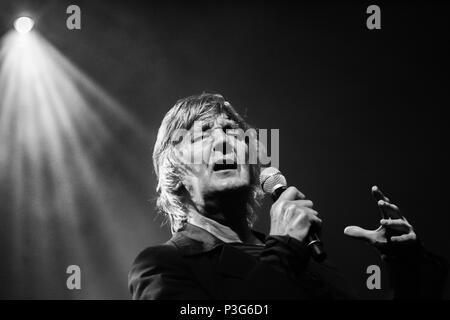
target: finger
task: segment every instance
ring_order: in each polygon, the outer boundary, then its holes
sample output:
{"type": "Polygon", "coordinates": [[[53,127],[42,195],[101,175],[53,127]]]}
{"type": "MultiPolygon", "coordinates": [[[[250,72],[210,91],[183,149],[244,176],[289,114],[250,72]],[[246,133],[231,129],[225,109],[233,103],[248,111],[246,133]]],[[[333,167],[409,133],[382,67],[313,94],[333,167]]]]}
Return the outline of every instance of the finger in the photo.
{"type": "Polygon", "coordinates": [[[379,206],[383,206],[385,207],[399,212],[401,210],[394,204],[390,203],[383,200],[379,200],[378,203],[379,206]]]}
{"type": "Polygon", "coordinates": [[[295,206],[293,206],[291,210],[291,213],[295,215],[301,215],[303,214],[309,217],[313,218],[318,216],[318,212],[315,210],[310,208],[304,207],[300,208],[295,206]]]}
{"type": "Polygon", "coordinates": [[[292,186],[290,187],[289,187],[282,193],[278,199],[279,200],[295,200],[304,199],[306,198],[304,194],[302,193],[296,188],[292,186]]]}
{"type": "Polygon", "coordinates": [[[386,236],[389,238],[393,236],[400,236],[404,234],[407,234],[413,231],[413,229],[411,225],[404,220],[400,219],[382,219],[380,222],[381,226],[387,231],[386,236]]]}
{"type": "Polygon", "coordinates": [[[386,197],[381,190],[377,186],[373,186],[371,190],[372,192],[373,197],[375,198],[378,203],[379,200],[383,200],[387,202],[390,202],[389,198],[386,197]]]}
{"type": "Polygon", "coordinates": [[[314,223],[321,225],[322,225],[323,222],[322,221],[320,218],[314,215],[311,215],[309,216],[311,221],[314,223]]]}
{"type": "Polygon", "coordinates": [[[389,239],[393,242],[403,242],[412,241],[416,240],[416,235],[413,233],[408,233],[410,234],[406,234],[398,236],[394,236],[389,239]]]}
{"type": "Polygon", "coordinates": [[[313,203],[311,200],[294,200],[296,201],[292,201],[302,207],[312,208],[314,204],[313,203]]]}
{"type": "Polygon", "coordinates": [[[344,229],[344,234],[350,237],[357,239],[365,240],[369,241],[372,240],[373,236],[373,231],[364,229],[360,227],[356,226],[349,226],[344,229]]]}
{"type": "MultiPolygon", "coordinates": [[[[371,190],[374,198],[377,202],[378,204],[380,201],[384,201],[389,202],[389,199],[386,197],[384,195],[380,189],[377,186],[373,186],[371,190]]],[[[378,207],[382,218],[386,220],[389,216],[384,207],[380,207],[380,206],[378,207]]]]}
{"type": "Polygon", "coordinates": [[[296,210],[291,211],[291,214],[297,215],[296,218],[301,220],[308,221],[311,226],[316,226],[321,227],[322,223],[322,219],[319,218],[314,210],[306,208],[301,209],[299,208],[294,209],[296,210]]]}
{"type": "Polygon", "coordinates": [[[407,223],[408,223],[408,225],[412,226],[409,222],[405,217],[402,217],[403,220],[407,223]]]}
{"type": "Polygon", "coordinates": [[[310,225],[311,223],[310,231],[314,232],[321,233],[322,225],[323,225],[323,221],[319,218],[316,216],[310,216],[310,225]]]}
{"type": "Polygon", "coordinates": [[[317,216],[318,214],[319,213],[315,210],[307,207],[300,207],[296,205],[291,203],[289,207],[286,210],[286,216],[289,218],[291,218],[295,216],[305,215],[309,217],[310,216],[317,216]]]}
{"type": "Polygon", "coordinates": [[[403,218],[398,207],[395,205],[387,202],[383,200],[379,200],[378,203],[378,205],[380,209],[384,214],[383,219],[389,218],[394,219],[401,219],[403,218]]]}
{"type": "Polygon", "coordinates": [[[307,212],[311,215],[318,216],[319,213],[315,210],[310,208],[305,208],[306,212],[307,212]]]}
{"type": "MultiPolygon", "coordinates": [[[[386,208],[385,208],[382,206],[378,205],[378,208],[382,219],[388,219],[389,217],[388,213],[387,212],[386,208]]],[[[381,199],[380,201],[382,201],[381,199]]]]}
{"type": "Polygon", "coordinates": [[[307,207],[296,207],[296,213],[298,214],[305,213],[305,214],[313,216],[317,216],[318,214],[319,213],[315,210],[311,208],[307,207]]]}
{"type": "Polygon", "coordinates": [[[401,227],[412,228],[412,226],[404,220],[402,219],[382,219],[381,221],[380,219],[380,224],[384,226],[394,226],[401,227]]]}

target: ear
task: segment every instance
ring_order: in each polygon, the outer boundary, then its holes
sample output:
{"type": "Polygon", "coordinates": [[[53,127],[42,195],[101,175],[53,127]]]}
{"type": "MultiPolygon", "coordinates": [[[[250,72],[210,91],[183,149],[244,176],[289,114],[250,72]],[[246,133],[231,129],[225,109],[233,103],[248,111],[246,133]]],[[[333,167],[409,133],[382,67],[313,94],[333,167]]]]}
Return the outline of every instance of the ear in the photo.
{"type": "Polygon", "coordinates": [[[176,184],[175,189],[175,190],[178,194],[181,190],[180,189],[184,187],[183,183],[180,181],[176,184]]]}
{"type": "Polygon", "coordinates": [[[184,181],[180,181],[176,184],[175,189],[176,194],[180,195],[181,196],[185,196],[189,195],[190,184],[185,184],[184,181]]]}

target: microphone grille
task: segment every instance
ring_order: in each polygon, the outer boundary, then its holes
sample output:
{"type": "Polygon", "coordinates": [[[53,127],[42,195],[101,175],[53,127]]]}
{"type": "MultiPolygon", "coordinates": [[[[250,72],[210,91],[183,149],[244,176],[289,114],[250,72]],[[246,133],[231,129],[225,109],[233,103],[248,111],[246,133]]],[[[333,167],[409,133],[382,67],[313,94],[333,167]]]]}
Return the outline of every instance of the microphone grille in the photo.
{"type": "Polygon", "coordinates": [[[261,187],[265,193],[272,194],[275,190],[277,188],[280,186],[287,186],[287,182],[285,178],[277,168],[271,167],[266,167],[260,174],[260,181],[261,187]]]}

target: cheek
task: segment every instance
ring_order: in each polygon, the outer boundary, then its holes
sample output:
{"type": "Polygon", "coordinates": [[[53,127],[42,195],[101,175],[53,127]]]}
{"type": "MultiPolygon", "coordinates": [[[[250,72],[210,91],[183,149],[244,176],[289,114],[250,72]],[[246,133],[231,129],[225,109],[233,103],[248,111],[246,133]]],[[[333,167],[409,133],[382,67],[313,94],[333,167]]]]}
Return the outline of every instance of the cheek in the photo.
{"type": "Polygon", "coordinates": [[[241,178],[242,178],[250,182],[251,178],[251,170],[250,165],[246,164],[241,166],[241,174],[240,172],[241,178]]]}
{"type": "Polygon", "coordinates": [[[201,148],[202,148],[201,151],[203,162],[205,164],[209,163],[209,159],[211,155],[211,146],[209,142],[204,142],[201,148]]]}
{"type": "Polygon", "coordinates": [[[183,142],[178,146],[176,148],[176,155],[181,162],[181,163],[185,164],[189,164],[190,154],[191,154],[190,147],[189,145],[183,142]]]}
{"type": "Polygon", "coordinates": [[[203,150],[202,146],[199,144],[184,144],[186,145],[182,145],[179,149],[179,157],[184,165],[195,165],[200,164],[202,163],[203,155],[202,157],[203,150]]]}
{"type": "Polygon", "coordinates": [[[183,158],[186,162],[184,163],[191,164],[199,165],[203,164],[207,164],[210,156],[211,154],[211,148],[210,144],[206,141],[202,142],[188,145],[183,148],[183,158]]]}
{"type": "Polygon", "coordinates": [[[191,164],[185,166],[185,178],[186,180],[195,181],[204,180],[207,176],[208,171],[207,170],[206,165],[202,164],[191,164]]]}
{"type": "Polygon", "coordinates": [[[192,165],[188,166],[186,166],[187,168],[184,175],[183,180],[183,184],[186,189],[189,193],[192,193],[200,183],[201,178],[199,175],[199,169],[192,165]]]}
{"type": "Polygon", "coordinates": [[[248,161],[246,161],[248,151],[248,147],[244,141],[241,141],[237,140],[236,145],[235,143],[236,149],[237,163],[243,165],[247,164],[248,161]]]}

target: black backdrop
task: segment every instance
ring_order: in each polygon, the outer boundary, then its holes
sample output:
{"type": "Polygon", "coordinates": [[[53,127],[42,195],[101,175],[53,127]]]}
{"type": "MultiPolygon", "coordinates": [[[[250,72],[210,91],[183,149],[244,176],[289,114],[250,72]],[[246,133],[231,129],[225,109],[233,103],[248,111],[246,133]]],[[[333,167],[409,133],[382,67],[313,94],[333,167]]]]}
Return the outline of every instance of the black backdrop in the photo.
{"type": "MultiPolygon", "coordinates": [[[[157,129],[164,114],[178,98],[204,91],[221,93],[258,128],[280,128],[280,168],[289,181],[313,200],[324,221],[323,240],[331,259],[342,271],[363,298],[384,298],[387,291],[369,291],[366,287],[366,266],[381,263],[376,252],[364,244],[347,238],[342,234],[345,226],[353,224],[375,228],[380,218],[369,188],[376,183],[400,207],[428,248],[450,259],[450,249],[447,170],[448,156],[447,121],[449,60],[449,7],[441,3],[379,3],[382,14],[382,30],[370,31],[365,27],[367,2],[353,3],[309,2],[305,3],[260,1],[234,2],[149,3],[130,1],[10,1],[0,3],[1,33],[5,33],[10,27],[11,17],[24,7],[40,14],[38,31],[67,57],[123,104],[130,113],[138,117],[150,132],[146,140],[133,146],[137,161],[133,165],[138,169],[142,181],[124,180],[123,184],[133,191],[136,211],[121,210],[119,221],[127,221],[115,240],[128,245],[121,259],[128,266],[143,247],[165,241],[170,235],[167,227],[160,227],[162,219],[155,217],[153,198],[155,183],[151,162],[151,151],[157,129]],[[70,4],[78,4],[82,11],[82,30],[70,31],[65,28],[65,8],[70,4]]],[[[90,282],[98,279],[110,284],[90,295],[88,282],[80,292],[68,293],[64,287],[66,275],[64,268],[54,274],[54,281],[46,282],[31,290],[25,288],[40,276],[28,265],[35,278],[10,277],[8,271],[13,269],[7,223],[0,223],[2,256],[0,296],[4,298],[128,298],[126,273],[103,273],[110,267],[99,249],[85,273],[92,273],[90,282]]],[[[268,232],[268,200],[260,212],[257,229],[268,232]]],[[[86,237],[93,247],[99,244],[95,234],[86,230],[86,237]]],[[[110,153],[104,156],[105,163],[115,162],[110,153]]],[[[116,138],[129,141],[134,138],[124,134],[116,138]]],[[[0,204],[3,218],[9,211],[0,204]]],[[[77,263],[64,260],[61,266],[77,263]]],[[[116,152],[121,153],[119,140],[116,152]]]]}

